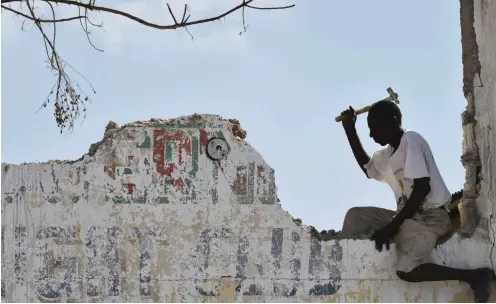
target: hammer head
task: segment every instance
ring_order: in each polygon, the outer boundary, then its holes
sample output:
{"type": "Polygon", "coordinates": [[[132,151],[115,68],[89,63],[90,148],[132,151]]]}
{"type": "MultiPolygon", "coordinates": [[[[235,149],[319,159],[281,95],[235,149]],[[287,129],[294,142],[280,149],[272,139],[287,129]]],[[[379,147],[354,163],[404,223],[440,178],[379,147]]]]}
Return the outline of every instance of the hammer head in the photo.
{"type": "Polygon", "coordinates": [[[391,87],[389,87],[388,89],[387,87],[387,92],[388,92],[390,96],[386,100],[393,101],[397,104],[401,103],[400,102],[398,98],[398,94],[393,91],[391,87]]]}

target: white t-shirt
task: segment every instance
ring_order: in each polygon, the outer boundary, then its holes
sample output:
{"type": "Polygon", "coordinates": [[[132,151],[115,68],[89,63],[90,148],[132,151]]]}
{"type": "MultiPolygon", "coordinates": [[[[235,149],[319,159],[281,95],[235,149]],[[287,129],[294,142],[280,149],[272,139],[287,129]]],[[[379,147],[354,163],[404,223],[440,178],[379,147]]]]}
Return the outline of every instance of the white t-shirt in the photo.
{"type": "Polygon", "coordinates": [[[430,177],[430,185],[431,189],[422,205],[422,209],[430,209],[440,207],[445,205],[451,201],[451,195],[443,180],[436,164],[431,150],[427,142],[421,135],[414,131],[406,130],[403,135],[399,147],[395,152],[392,145],[376,152],[365,166],[368,177],[387,183],[393,191],[397,202],[397,210],[399,211],[412,193],[414,179],[426,177],[430,177]]]}

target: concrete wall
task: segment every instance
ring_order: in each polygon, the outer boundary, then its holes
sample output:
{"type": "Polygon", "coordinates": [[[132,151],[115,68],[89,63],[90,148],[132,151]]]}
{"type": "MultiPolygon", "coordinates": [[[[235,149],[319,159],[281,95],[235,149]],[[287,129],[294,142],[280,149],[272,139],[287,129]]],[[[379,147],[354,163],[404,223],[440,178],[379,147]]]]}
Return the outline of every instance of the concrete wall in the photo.
{"type": "MultiPolygon", "coordinates": [[[[476,203],[481,220],[479,227],[480,233],[489,236],[490,242],[494,246],[496,230],[496,221],[493,216],[496,210],[496,92],[496,0],[480,0],[473,3],[473,26],[476,37],[461,42],[469,41],[464,47],[468,50],[478,50],[477,55],[466,56],[464,65],[467,65],[466,83],[473,85],[466,92],[468,108],[473,98],[475,124],[473,133],[478,150],[480,171],[478,177],[478,195],[476,203]],[[473,72],[470,76],[469,71],[473,72]]],[[[488,254],[491,258],[491,264],[496,266],[496,250],[492,249],[488,254]]]]}
{"type": "Polygon", "coordinates": [[[496,78],[496,2],[484,0],[460,0],[461,8],[460,12],[461,20],[462,48],[463,74],[463,91],[467,101],[467,107],[462,116],[462,123],[464,136],[462,162],[466,169],[466,180],[464,188],[464,195],[460,210],[462,217],[462,226],[459,232],[466,237],[470,237],[476,234],[490,234],[492,226],[488,225],[493,213],[496,184],[496,178],[494,174],[496,167],[495,153],[496,135],[496,125],[495,121],[496,109],[496,90],[495,86],[496,78]]]}
{"type": "MultiPolygon", "coordinates": [[[[233,137],[240,134],[236,126],[216,116],[194,116],[172,120],[137,122],[120,129],[109,128],[103,141],[92,146],[89,154],[74,162],[12,165],[2,164],[2,265],[1,298],[7,302],[99,301],[112,302],[196,302],[200,301],[259,302],[316,302],[456,302],[473,301],[467,285],[451,282],[410,284],[398,280],[394,271],[394,251],[377,253],[370,241],[345,239],[335,236],[324,242],[313,237],[309,228],[298,224],[278,203],[273,170],[247,142],[233,137]],[[231,149],[226,159],[216,162],[206,158],[205,145],[211,137],[224,137],[231,149]]],[[[496,1],[462,1],[462,40],[464,51],[464,89],[468,103],[465,124],[464,152],[477,155],[467,162],[467,179],[464,214],[468,223],[473,216],[480,219],[474,227],[466,224],[464,238],[458,234],[431,253],[435,262],[462,268],[490,266],[496,254],[492,247],[494,240],[493,218],[496,183],[496,104],[496,33],[496,1]],[[481,173],[474,179],[473,168],[481,173]]]]}
{"type": "MultiPolygon", "coordinates": [[[[410,284],[397,280],[394,270],[394,251],[377,253],[371,241],[334,238],[323,243],[312,236],[307,227],[298,225],[290,215],[281,208],[276,196],[274,172],[254,149],[245,141],[233,137],[231,124],[217,116],[195,116],[172,120],[135,123],[120,129],[108,130],[104,141],[92,147],[95,154],[72,163],[2,165],[2,301],[94,301],[119,302],[158,301],[162,302],[233,301],[320,301],[342,302],[406,301],[441,302],[465,299],[471,295],[466,286],[453,282],[410,284]],[[226,159],[216,162],[206,158],[205,145],[211,137],[224,137],[231,149],[226,159]]],[[[437,262],[464,267],[473,267],[488,263],[489,244],[476,239],[464,240],[455,237],[432,254],[437,262]]]]}

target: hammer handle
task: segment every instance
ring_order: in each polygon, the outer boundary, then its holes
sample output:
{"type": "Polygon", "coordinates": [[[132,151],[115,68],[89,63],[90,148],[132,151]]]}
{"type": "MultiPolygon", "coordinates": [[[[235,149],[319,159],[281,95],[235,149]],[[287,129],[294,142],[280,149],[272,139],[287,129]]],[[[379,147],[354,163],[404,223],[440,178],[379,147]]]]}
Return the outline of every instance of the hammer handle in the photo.
{"type": "MultiPolygon", "coordinates": [[[[359,115],[368,112],[372,106],[376,104],[377,102],[354,111],[356,115],[359,115]]],[[[339,122],[345,119],[346,117],[347,116],[340,115],[335,118],[336,123],[337,122],[339,122]]],[[[385,101],[392,101],[393,99],[391,96],[379,101],[378,102],[385,101]]]]}
{"type": "MultiPolygon", "coordinates": [[[[358,115],[368,112],[373,105],[374,104],[367,106],[366,106],[362,108],[355,110],[355,114],[358,115]]],[[[340,115],[335,118],[336,123],[337,122],[339,122],[345,119],[347,117],[343,115],[340,115]]]]}

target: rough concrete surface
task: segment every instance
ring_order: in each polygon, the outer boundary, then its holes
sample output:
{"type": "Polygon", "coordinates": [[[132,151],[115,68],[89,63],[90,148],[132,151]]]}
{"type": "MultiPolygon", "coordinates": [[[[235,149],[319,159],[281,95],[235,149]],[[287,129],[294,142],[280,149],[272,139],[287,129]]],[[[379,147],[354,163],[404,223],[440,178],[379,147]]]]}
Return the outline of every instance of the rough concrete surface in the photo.
{"type": "Polygon", "coordinates": [[[479,58],[479,50],[476,37],[475,25],[474,23],[476,16],[474,9],[475,4],[473,0],[460,0],[460,20],[462,43],[463,84],[463,90],[467,103],[466,111],[462,114],[463,142],[463,152],[461,160],[466,172],[463,198],[459,206],[461,225],[459,229],[459,233],[466,237],[472,236],[480,222],[480,218],[476,204],[476,200],[479,195],[479,186],[480,182],[479,175],[481,164],[478,148],[476,144],[475,127],[477,121],[475,117],[476,109],[474,96],[475,78],[480,78],[481,66],[479,58]]]}
{"type": "MultiPolygon", "coordinates": [[[[494,246],[496,231],[496,220],[494,216],[496,209],[496,91],[496,1],[492,0],[479,0],[474,2],[473,6],[474,14],[474,20],[473,24],[476,35],[476,42],[478,50],[478,59],[480,63],[480,74],[474,74],[473,97],[475,108],[475,113],[474,117],[476,121],[474,128],[473,134],[478,151],[480,162],[480,169],[478,173],[478,178],[480,182],[478,186],[478,191],[479,195],[476,200],[477,209],[484,222],[479,229],[481,234],[488,234],[492,246],[489,255],[491,258],[491,264],[496,266],[496,251],[494,246]]],[[[469,142],[465,138],[464,143],[469,142]]]]}

